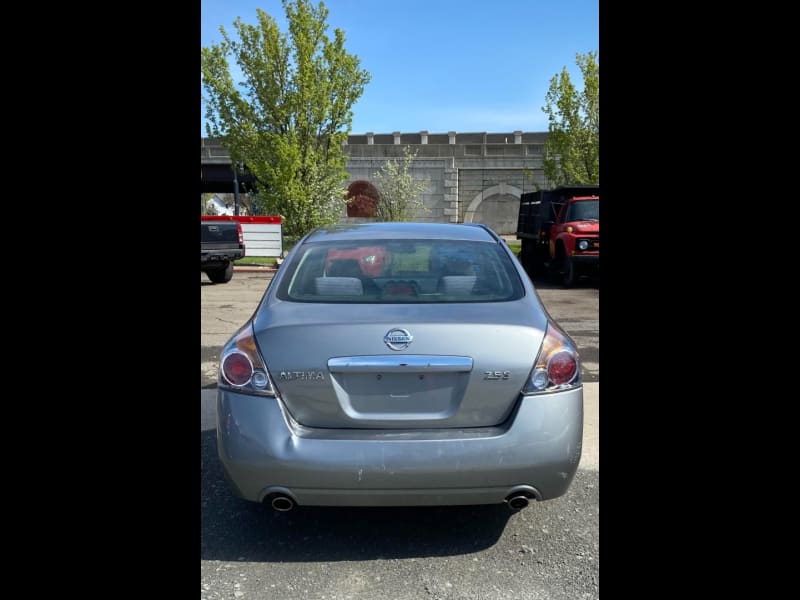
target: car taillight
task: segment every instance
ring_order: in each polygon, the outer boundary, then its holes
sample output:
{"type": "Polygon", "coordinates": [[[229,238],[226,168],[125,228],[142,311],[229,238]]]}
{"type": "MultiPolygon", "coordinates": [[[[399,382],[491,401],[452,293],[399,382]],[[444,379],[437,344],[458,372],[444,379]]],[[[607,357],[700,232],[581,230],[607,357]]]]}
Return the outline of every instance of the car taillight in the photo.
{"type": "Polygon", "coordinates": [[[243,240],[243,233],[241,223],[237,223],[238,244],[241,246],[242,254],[243,259],[246,255],[246,247],[243,240]]]}
{"type": "Polygon", "coordinates": [[[226,356],[222,363],[221,367],[222,375],[229,384],[236,386],[243,386],[250,382],[253,374],[253,369],[252,364],[246,355],[238,351],[234,351],[226,356]]]}
{"type": "Polygon", "coordinates": [[[275,395],[267,369],[258,350],[253,333],[252,323],[248,323],[233,336],[223,349],[220,362],[220,373],[218,383],[219,387],[236,390],[237,392],[269,396],[275,395]]]}
{"type": "Polygon", "coordinates": [[[557,353],[550,358],[547,365],[547,371],[549,380],[556,385],[560,385],[568,383],[573,379],[577,371],[577,358],[569,352],[563,351],[557,353]]]}
{"type": "Polygon", "coordinates": [[[527,382],[522,391],[526,395],[569,389],[576,387],[581,384],[579,356],[574,344],[567,335],[558,329],[553,323],[549,323],[539,354],[527,382]]]}

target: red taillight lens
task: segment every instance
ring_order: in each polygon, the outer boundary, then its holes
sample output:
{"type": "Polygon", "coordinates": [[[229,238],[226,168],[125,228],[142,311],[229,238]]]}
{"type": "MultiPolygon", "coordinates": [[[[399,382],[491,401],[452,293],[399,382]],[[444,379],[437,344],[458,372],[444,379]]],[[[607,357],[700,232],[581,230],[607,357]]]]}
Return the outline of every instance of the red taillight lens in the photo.
{"type": "Polygon", "coordinates": [[[568,389],[581,385],[579,356],[575,346],[571,339],[553,323],[549,323],[538,355],[528,380],[522,391],[524,395],[543,393],[568,389]]]}
{"type": "Polygon", "coordinates": [[[238,394],[249,394],[274,397],[275,394],[267,368],[257,346],[253,330],[252,322],[248,322],[224,346],[221,355],[218,384],[221,389],[233,388],[238,394]]]}
{"type": "Polygon", "coordinates": [[[237,223],[238,243],[241,244],[243,243],[243,233],[242,228],[240,223],[237,223]]]}
{"type": "Polygon", "coordinates": [[[577,362],[574,356],[568,352],[559,352],[551,357],[547,366],[548,377],[551,382],[557,385],[568,383],[573,379],[577,370],[577,362]]]}
{"type": "Polygon", "coordinates": [[[231,385],[238,386],[246,385],[252,377],[253,373],[253,368],[252,364],[246,355],[236,352],[234,352],[225,357],[222,364],[222,375],[231,385]]]}

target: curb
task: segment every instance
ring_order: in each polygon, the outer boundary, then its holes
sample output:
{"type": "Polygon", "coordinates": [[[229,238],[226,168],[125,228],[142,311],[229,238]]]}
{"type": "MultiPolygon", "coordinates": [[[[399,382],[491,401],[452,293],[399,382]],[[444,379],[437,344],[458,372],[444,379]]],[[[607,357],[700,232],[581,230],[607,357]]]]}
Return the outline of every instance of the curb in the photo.
{"type": "Polygon", "coordinates": [[[244,266],[234,265],[234,272],[249,272],[253,273],[264,272],[276,272],[278,267],[270,266],[244,266]]]}

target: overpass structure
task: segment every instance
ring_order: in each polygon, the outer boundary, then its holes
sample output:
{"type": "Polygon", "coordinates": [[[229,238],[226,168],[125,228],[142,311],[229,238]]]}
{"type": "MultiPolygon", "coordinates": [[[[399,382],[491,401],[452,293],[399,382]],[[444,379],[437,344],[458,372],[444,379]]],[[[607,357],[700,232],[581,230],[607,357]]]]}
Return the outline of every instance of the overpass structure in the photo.
{"type": "MultiPolygon", "coordinates": [[[[542,158],[547,132],[463,133],[432,133],[423,131],[415,133],[394,132],[386,134],[369,133],[349,136],[344,150],[348,155],[347,171],[350,176],[348,184],[373,180],[375,174],[386,161],[400,159],[407,145],[417,154],[411,170],[413,178],[428,182],[422,198],[424,207],[413,217],[419,221],[460,223],[467,222],[485,223],[501,234],[513,234],[516,230],[520,194],[547,186],[543,173],[542,158]]],[[[201,138],[201,192],[234,192],[234,177],[230,158],[217,139],[201,138]]],[[[237,177],[238,193],[247,193],[251,182],[237,177]]],[[[343,214],[341,219],[343,223],[370,220],[343,214]]]]}

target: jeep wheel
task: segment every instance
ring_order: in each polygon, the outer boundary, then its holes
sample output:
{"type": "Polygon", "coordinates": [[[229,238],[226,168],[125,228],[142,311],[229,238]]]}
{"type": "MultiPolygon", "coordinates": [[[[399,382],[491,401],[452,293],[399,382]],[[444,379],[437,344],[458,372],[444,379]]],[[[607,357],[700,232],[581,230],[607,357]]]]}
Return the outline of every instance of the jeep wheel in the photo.
{"type": "Polygon", "coordinates": [[[226,266],[218,269],[209,269],[206,273],[209,279],[214,283],[227,283],[232,278],[233,270],[233,262],[229,261],[226,266]]]}

